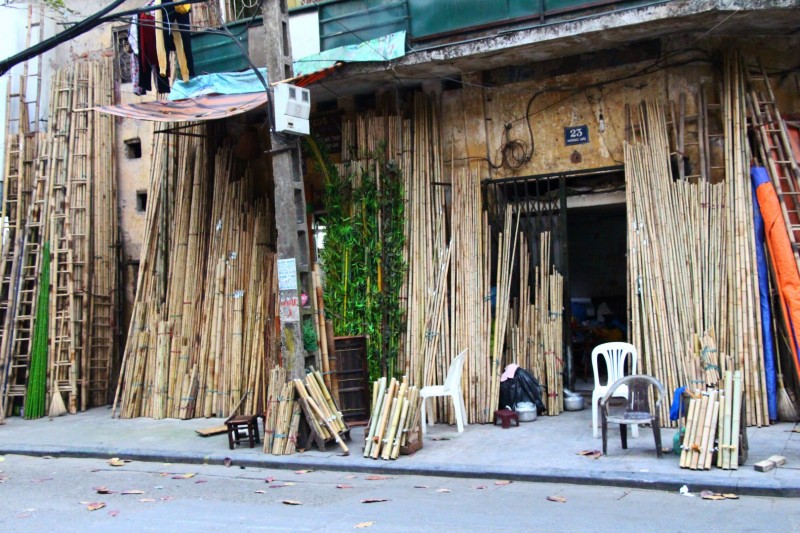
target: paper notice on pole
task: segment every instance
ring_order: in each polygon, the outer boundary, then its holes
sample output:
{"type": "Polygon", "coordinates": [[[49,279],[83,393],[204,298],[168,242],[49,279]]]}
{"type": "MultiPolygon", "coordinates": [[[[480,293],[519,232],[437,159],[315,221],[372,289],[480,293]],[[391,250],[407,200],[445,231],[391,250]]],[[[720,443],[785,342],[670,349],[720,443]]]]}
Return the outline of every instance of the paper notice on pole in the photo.
{"type": "Polygon", "coordinates": [[[291,290],[297,291],[298,286],[297,281],[297,271],[295,258],[289,258],[287,259],[281,259],[277,260],[279,288],[280,291],[291,290]]]}
{"type": "Polygon", "coordinates": [[[281,323],[285,323],[300,322],[300,312],[299,301],[296,290],[294,291],[280,292],[279,310],[281,323]]]}

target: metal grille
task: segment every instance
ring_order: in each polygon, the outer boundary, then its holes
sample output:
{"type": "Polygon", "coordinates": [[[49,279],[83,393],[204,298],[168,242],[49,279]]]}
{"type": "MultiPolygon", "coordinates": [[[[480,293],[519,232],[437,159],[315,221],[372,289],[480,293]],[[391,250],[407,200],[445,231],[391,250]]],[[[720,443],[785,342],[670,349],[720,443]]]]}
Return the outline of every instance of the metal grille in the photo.
{"type": "Polygon", "coordinates": [[[130,45],[128,41],[128,27],[114,28],[114,37],[116,65],[116,69],[119,81],[123,83],[128,83],[132,81],[131,66],[132,57],[130,45]]]}

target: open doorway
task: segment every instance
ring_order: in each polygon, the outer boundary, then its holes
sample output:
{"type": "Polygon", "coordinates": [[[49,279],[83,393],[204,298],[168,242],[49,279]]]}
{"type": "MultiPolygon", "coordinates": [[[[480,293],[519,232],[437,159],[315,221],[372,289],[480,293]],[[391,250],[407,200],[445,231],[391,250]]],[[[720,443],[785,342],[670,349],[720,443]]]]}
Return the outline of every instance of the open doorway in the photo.
{"type": "MultiPolygon", "coordinates": [[[[572,314],[571,341],[573,361],[575,372],[575,388],[580,391],[593,390],[594,383],[590,351],[597,345],[605,342],[626,340],[627,307],[626,212],[624,203],[598,203],[580,207],[568,208],[567,215],[571,309],[572,314]]],[[[606,372],[601,362],[599,370],[602,376],[606,372]]]]}

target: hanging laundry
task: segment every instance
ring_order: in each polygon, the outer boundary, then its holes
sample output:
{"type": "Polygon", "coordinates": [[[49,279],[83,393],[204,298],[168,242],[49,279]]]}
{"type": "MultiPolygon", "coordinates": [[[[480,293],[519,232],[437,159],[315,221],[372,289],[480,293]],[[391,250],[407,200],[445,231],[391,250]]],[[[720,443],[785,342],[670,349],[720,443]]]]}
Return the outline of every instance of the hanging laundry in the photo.
{"type": "Polygon", "coordinates": [[[191,40],[190,5],[183,5],[166,8],[165,41],[168,42],[168,50],[175,51],[180,69],[182,78],[184,82],[189,81],[189,78],[195,76],[194,64],[192,51],[191,40]],[[167,34],[171,35],[171,39],[167,38],[167,34]]]}
{"type": "Polygon", "coordinates": [[[141,13],[138,17],[138,24],[139,34],[138,41],[140,54],[139,55],[139,65],[140,67],[139,84],[141,95],[152,89],[152,77],[155,76],[157,85],[157,92],[161,94],[170,92],[168,65],[163,76],[160,71],[156,42],[156,34],[161,32],[155,32],[156,23],[156,19],[154,15],[150,13],[141,13]]]}

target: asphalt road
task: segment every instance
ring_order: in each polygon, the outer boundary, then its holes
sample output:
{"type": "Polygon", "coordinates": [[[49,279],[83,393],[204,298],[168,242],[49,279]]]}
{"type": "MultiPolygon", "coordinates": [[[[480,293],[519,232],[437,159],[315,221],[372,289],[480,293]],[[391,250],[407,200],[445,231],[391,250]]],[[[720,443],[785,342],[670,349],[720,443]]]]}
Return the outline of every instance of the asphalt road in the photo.
{"type": "MultiPolygon", "coordinates": [[[[493,531],[637,531],[800,531],[800,503],[797,499],[744,496],[738,499],[709,500],[658,491],[554,484],[412,476],[385,477],[340,472],[271,470],[252,468],[133,462],[114,467],[100,459],[51,459],[7,455],[0,461],[0,531],[83,531],[321,531],[493,531]]],[[[703,487],[689,487],[698,494],[703,487]]]]}

